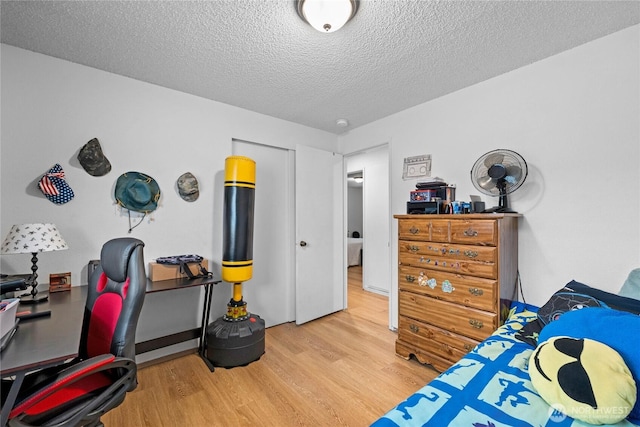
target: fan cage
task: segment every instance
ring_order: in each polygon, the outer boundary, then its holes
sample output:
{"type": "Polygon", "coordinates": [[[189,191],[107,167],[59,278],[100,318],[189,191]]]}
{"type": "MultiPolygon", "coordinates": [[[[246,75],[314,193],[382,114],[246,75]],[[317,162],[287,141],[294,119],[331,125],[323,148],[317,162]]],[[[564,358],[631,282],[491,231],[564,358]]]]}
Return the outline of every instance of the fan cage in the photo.
{"type": "Polygon", "coordinates": [[[528,170],[527,163],[521,155],[514,151],[506,149],[498,149],[486,153],[477,160],[471,170],[471,180],[475,188],[482,193],[493,196],[498,196],[512,193],[520,187],[524,182],[528,174],[528,170]],[[493,156],[502,156],[501,162],[494,162],[491,164],[501,164],[507,168],[515,166],[520,169],[520,177],[514,180],[509,174],[504,180],[505,182],[504,192],[501,191],[497,180],[495,180],[493,187],[488,189],[480,184],[482,179],[491,179],[489,175],[489,167],[485,162],[493,156]]]}

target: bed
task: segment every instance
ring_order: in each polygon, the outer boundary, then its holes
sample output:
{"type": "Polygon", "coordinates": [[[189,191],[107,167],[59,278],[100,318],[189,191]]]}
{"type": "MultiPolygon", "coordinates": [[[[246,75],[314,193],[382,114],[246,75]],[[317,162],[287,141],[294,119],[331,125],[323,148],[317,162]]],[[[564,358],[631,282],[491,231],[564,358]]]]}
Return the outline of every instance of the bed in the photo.
{"type": "Polygon", "coordinates": [[[363,238],[347,237],[348,253],[348,266],[354,266],[361,265],[361,259],[363,244],[363,238]]]}
{"type": "Polygon", "coordinates": [[[538,359],[530,356],[544,346],[547,338],[550,342],[564,338],[559,336],[544,337],[556,329],[559,335],[576,336],[575,340],[586,338],[585,342],[600,339],[590,329],[598,329],[607,340],[623,341],[622,346],[628,347],[619,351],[629,368],[630,382],[636,385],[626,396],[630,402],[630,413],[624,419],[602,424],[620,427],[640,425],[640,402],[634,404],[638,399],[638,379],[640,375],[640,336],[638,327],[640,319],[640,301],[604,292],[580,283],[572,281],[553,295],[545,305],[539,308],[515,302],[512,306],[507,321],[490,336],[450,368],[373,423],[373,427],[401,426],[468,427],[513,427],[517,426],[572,427],[594,425],[580,420],[583,415],[568,416],[566,408],[555,402],[540,382],[533,383],[532,378],[539,382],[536,367],[529,368],[530,357],[538,366],[538,359]],[[577,315],[620,315],[632,322],[631,330],[626,330],[616,322],[614,328],[604,322],[583,320],[578,323],[570,317],[577,315]],[[540,395],[539,390],[544,390],[544,395],[551,405],[540,395]],[[567,332],[568,327],[577,332],[567,332]],[[582,328],[591,332],[577,331],[582,328]]]}

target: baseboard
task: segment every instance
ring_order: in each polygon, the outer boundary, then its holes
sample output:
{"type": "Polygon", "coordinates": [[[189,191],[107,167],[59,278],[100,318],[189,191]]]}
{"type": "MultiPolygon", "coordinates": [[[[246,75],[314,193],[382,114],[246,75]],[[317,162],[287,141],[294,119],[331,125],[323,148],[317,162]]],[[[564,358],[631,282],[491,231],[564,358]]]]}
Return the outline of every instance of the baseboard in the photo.
{"type": "Polygon", "coordinates": [[[138,369],[140,369],[168,361],[172,360],[192,354],[197,354],[198,348],[194,348],[192,349],[184,350],[179,352],[167,355],[151,360],[143,362],[138,364],[138,369]]]}

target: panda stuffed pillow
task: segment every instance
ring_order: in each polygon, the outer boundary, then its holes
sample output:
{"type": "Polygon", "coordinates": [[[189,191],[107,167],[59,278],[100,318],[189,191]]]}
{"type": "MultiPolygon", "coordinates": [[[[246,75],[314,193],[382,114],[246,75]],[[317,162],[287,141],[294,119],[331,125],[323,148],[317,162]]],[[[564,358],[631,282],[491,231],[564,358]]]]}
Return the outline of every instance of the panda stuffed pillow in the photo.
{"type": "Polygon", "coordinates": [[[566,313],[555,321],[545,326],[540,333],[538,346],[531,356],[529,362],[529,372],[533,386],[543,399],[556,409],[576,419],[592,424],[613,424],[626,418],[633,423],[640,424],[640,406],[638,384],[640,376],[640,334],[640,316],[605,308],[585,308],[566,313]]]}

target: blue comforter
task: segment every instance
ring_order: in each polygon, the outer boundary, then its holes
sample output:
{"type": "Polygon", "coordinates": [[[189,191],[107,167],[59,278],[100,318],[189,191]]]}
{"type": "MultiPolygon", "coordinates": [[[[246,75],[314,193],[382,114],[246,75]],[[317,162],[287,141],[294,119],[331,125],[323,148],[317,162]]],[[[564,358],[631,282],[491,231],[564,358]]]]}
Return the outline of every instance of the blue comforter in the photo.
{"type": "MultiPolygon", "coordinates": [[[[528,359],[534,347],[515,338],[516,334],[524,324],[536,318],[536,313],[529,311],[513,314],[505,324],[452,367],[392,409],[372,425],[376,427],[398,426],[469,427],[567,427],[590,426],[553,410],[535,391],[528,375],[528,359]]],[[[616,427],[634,426],[628,421],[621,421],[616,427]]]]}

